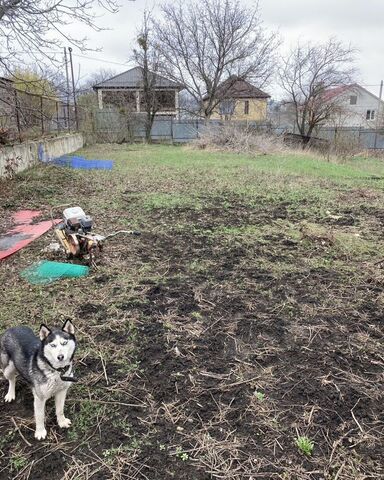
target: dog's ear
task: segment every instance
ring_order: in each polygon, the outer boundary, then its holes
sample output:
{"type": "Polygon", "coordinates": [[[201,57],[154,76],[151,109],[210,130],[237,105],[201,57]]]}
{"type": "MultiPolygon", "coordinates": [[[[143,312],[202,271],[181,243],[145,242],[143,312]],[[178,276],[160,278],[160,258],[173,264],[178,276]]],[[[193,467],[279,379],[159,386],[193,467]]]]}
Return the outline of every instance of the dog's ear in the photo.
{"type": "Polygon", "coordinates": [[[63,325],[62,330],[67,333],[73,335],[75,331],[73,323],[69,320],[66,320],[64,324],[63,325]]]}
{"type": "Polygon", "coordinates": [[[45,324],[41,324],[39,332],[39,336],[42,341],[46,339],[51,332],[51,331],[45,324]]]}

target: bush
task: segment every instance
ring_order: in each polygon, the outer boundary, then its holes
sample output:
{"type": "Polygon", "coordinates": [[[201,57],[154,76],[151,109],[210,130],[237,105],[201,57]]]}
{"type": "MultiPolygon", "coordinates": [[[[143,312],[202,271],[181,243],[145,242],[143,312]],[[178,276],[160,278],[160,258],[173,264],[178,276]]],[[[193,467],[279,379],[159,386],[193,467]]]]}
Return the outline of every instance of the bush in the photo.
{"type": "Polygon", "coordinates": [[[237,125],[233,123],[223,124],[224,125],[212,124],[206,125],[202,130],[199,138],[192,142],[192,145],[200,149],[225,150],[240,153],[245,153],[255,155],[263,155],[282,152],[287,150],[282,138],[276,135],[270,134],[263,132],[251,127],[241,125],[237,125]]]}
{"type": "Polygon", "coordinates": [[[11,133],[9,128],[0,126],[0,144],[2,144],[4,145],[10,142],[10,133],[11,133]]]}

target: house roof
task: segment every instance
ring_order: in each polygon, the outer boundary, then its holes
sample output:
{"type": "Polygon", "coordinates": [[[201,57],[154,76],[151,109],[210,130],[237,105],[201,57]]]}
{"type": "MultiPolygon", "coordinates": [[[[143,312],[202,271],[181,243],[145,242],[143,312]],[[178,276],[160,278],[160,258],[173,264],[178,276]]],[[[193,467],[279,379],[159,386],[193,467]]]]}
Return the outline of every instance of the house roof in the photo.
{"type": "MultiPolygon", "coordinates": [[[[229,98],[233,99],[238,98],[257,98],[266,99],[270,98],[270,95],[260,89],[244,79],[238,78],[234,76],[230,76],[230,77],[221,83],[218,88],[218,96],[223,96],[223,98],[229,98]]],[[[205,99],[209,97],[206,96],[205,99]]]]}
{"type": "Polygon", "coordinates": [[[342,85],[330,88],[324,91],[323,96],[323,100],[326,101],[330,101],[348,91],[352,91],[352,90],[357,88],[359,86],[355,84],[351,84],[353,85],[342,85]]]}
{"type": "MultiPolygon", "coordinates": [[[[112,88],[117,88],[136,89],[143,86],[143,71],[142,67],[138,66],[133,68],[95,85],[92,87],[96,90],[101,88],[105,89],[112,88]]],[[[168,79],[158,74],[154,74],[155,76],[155,88],[166,88],[177,89],[181,90],[183,87],[183,85],[168,79]]]]}
{"type": "Polygon", "coordinates": [[[324,95],[323,94],[324,101],[329,101],[347,92],[354,93],[355,93],[359,90],[361,90],[375,98],[377,100],[379,100],[379,97],[378,97],[363,87],[355,83],[354,84],[346,85],[342,85],[325,90],[324,95]]]}

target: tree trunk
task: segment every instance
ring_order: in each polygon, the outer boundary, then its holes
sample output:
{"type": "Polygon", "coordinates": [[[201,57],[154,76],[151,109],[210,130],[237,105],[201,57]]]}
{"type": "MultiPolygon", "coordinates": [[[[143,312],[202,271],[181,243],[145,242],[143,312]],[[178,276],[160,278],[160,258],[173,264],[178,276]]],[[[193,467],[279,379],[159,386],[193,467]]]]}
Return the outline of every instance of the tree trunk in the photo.
{"type": "Polygon", "coordinates": [[[152,143],[151,132],[153,121],[150,116],[148,117],[147,117],[145,125],[145,137],[146,141],[148,144],[152,143]]]}

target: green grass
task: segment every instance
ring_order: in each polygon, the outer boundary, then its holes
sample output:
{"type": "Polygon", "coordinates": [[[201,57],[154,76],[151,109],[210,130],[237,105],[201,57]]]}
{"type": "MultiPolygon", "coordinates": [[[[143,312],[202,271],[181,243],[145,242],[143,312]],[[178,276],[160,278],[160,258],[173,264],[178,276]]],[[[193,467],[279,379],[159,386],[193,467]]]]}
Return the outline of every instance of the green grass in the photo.
{"type": "MultiPolygon", "coordinates": [[[[209,178],[214,178],[216,173],[220,172],[217,180],[230,177],[235,181],[239,178],[248,176],[252,177],[256,174],[279,176],[287,176],[331,179],[343,182],[350,180],[354,181],[371,179],[372,176],[380,177],[384,175],[383,163],[378,159],[368,158],[352,158],[341,163],[328,162],[324,159],[304,154],[279,154],[251,157],[247,155],[228,153],[200,151],[176,146],[153,145],[149,146],[135,145],[131,147],[116,149],[110,152],[106,146],[108,156],[117,162],[116,166],[119,172],[131,172],[137,170],[152,172],[154,168],[159,179],[170,178],[169,171],[181,175],[193,169],[194,176],[203,181],[202,175],[206,174],[209,178]]],[[[100,158],[100,146],[94,148],[90,147],[79,152],[90,158],[100,158]]]]}
{"type": "Polygon", "coordinates": [[[98,419],[103,415],[105,409],[103,405],[96,404],[90,400],[89,401],[85,401],[80,404],[80,409],[78,412],[71,414],[72,420],[72,425],[68,432],[68,438],[71,440],[76,440],[80,438],[84,435],[90,430],[96,428],[98,419]]]}

